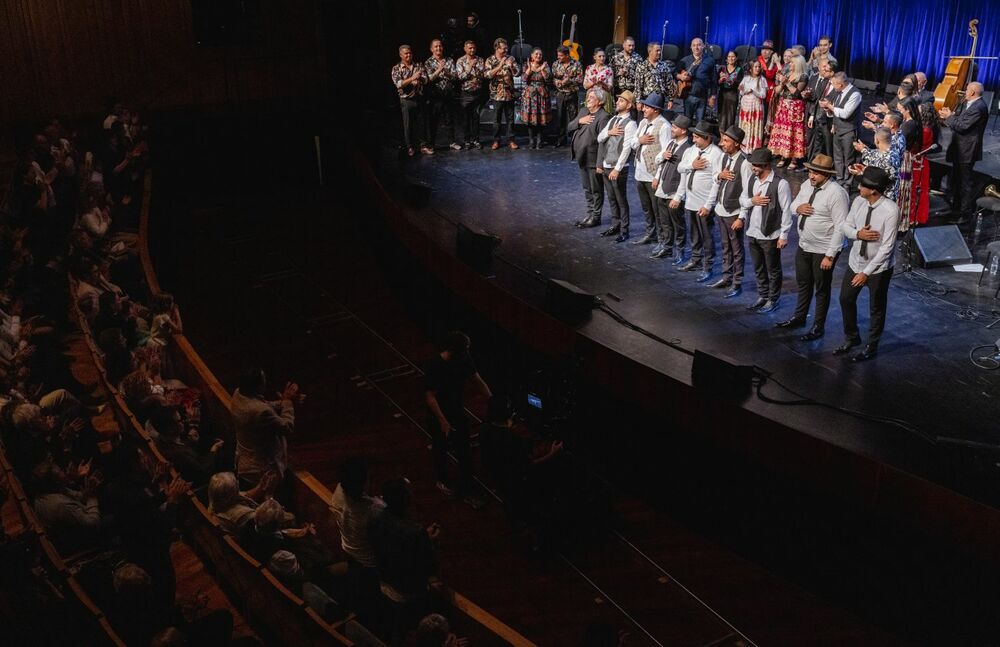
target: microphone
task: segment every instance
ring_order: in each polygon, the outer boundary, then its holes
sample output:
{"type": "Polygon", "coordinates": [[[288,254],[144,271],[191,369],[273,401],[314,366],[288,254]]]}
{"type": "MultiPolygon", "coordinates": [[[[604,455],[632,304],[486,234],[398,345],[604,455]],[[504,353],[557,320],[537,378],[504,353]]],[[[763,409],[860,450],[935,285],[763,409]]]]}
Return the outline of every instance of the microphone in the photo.
{"type": "Polygon", "coordinates": [[[755,22],[752,27],[751,33],[753,33],[756,29],[758,25],[755,22]]]}

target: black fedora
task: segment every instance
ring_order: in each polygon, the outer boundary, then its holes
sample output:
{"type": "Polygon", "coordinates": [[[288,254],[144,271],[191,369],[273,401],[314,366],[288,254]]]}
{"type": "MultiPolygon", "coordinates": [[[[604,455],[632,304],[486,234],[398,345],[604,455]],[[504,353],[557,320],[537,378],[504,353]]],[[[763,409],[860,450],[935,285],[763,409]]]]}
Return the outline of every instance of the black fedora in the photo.
{"type": "Polygon", "coordinates": [[[866,166],[860,179],[860,186],[875,190],[882,194],[893,183],[887,172],[880,168],[872,166],[866,166]]]}
{"type": "Polygon", "coordinates": [[[712,122],[707,120],[703,120],[697,124],[697,126],[691,129],[691,132],[700,136],[713,140],[717,140],[719,133],[717,123],[712,122]]]}
{"type": "Polygon", "coordinates": [[[745,133],[742,129],[737,126],[733,125],[728,128],[723,134],[725,136],[735,141],[738,145],[742,145],[743,141],[745,137],[745,133]]]}
{"type": "Polygon", "coordinates": [[[671,121],[672,125],[686,131],[690,130],[692,123],[691,119],[687,115],[679,114],[671,121]]]}
{"type": "Polygon", "coordinates": [[[751,165],[758,166],[767,166],[771,165],[773,157],[771,152],[768,148],[760,147],[751,152],[747,159],[751,165]]]}

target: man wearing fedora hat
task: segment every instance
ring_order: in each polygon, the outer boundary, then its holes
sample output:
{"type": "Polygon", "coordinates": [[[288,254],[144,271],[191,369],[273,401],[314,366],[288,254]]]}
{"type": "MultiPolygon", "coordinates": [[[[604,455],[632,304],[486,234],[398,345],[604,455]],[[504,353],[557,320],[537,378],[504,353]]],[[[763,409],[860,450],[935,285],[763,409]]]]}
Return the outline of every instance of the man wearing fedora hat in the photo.
{"type": "Polygon", "coordinates": [[[721,171],[723,152],[714,142],[718,135],[718,127],[714,122],[701,121],[692,131],[694,145],[685,152],[678,169],[682,175],[680,187],[670,206],[676,208],[684,201],[690,235],[691,257],[687,263],[677,268],[682,271],[692,271],[701,266],[703,272],[697,277],[697,282],[707,282],[712,276],[715,252],[713,212],[715,204],[712,196],[715,176],[721,171]]]}
{"type": "Polygon", "coordinates": [[[845,354],[861,343],[857,319],[857,300],[863,287],[868,286],[870,303],[869,338],[864,350],[853,356],[852,361],[859,362],[871,359],[877,355],[880,338],[884,328],[889,284],[893,273],[895,243],[899,218],[897,204],[883,195],[893,182],[884,170],[876,167],[866,167],[860,179],[860,196],[855,199],[841,229],[844,236],[853,241],[839,299],[842,311],[846,341],[833,352],[837,355],[845,354]]]}
{"type": "Polygon", "coordinates": [[[650,257],[659,259],[675,255],[673,251],[676,245],[677,253],[672,265],[679,266],[685,264],[684,251],[686,240],[685,210],[679,201],[675,208],[672,203],[680,187],[682,176],[678,169],[685,152],[693,145],[689,133],[692,121],[685,115],[681,114],[676,116],[670,125],[672,139],[660,155],[660,164],[657,177],[652,184],[659,203],[658,221],[659,244],[650,257]]]}
{"type": "Polygon", "coordinates": [[[597,172],[602,175],[612,217],[611,227],[600,235],[607,237],[617,235],[614,242],[621,243],[629,238],[630,213],[626,194],[629,156],[630,158],[637,129],[636,123],[631,117],[631,111],[635,103],[635,97],[631,91],[627,90],[618,95],[616,103],[616,115],[610,119],[598,136],[599,147],[598,156],[601,161],[597,168],[597,172]]]}
{"type": "Polygon", "coordinates": [[[741,204],[747,211],[746,235],[757,281],[758,299],[746,309],[767,314],[777,309],[781,291],[783,276],[780,255],[780,250],[787,245],[788,233],[792,225],[791,195],[788,183],[775,175],[772,165],[772,154],[769,149],[761,147],[753,151],[748,158],[755,176],[750,179],[746,191],[741,198],[741,204]]]}
{"type": "Polygon", "coordinates": [[[668,146],[670,138],[670,125],[663,117],[664,99],[661,95],[654,93],[639,101],[639,108],[643,116],[637,128],[637,137],[632,141],[635,152],[635,175],[640,201],[646,220],[645,235],[635,242],[638,246],[658,241],[657,229],[659,204],[651,184],[657,176],[658,164],[662,151],[668,146]]]}
{"type": "Polygon", "coordinates": [[[743,130],[736,126],[730,126],[720,138],[720,147],[724,153],[722,169],[715,177],[712,200],[715,204],[715,210],[718,220],[723,259],[722,277],[708,286],[714,288],[729,288],[724,298],[733,298],[742,293],[742,283],[745,263],[744,258],[744,220],[746,216],[746,209],[741,206],[740,198],[752,176],[752,168],[741,149],[745,134],[743,130]]]}
{"type": "Polygon", "coordinates": [[[795,310],[791,318],[776,324],[780,328],[794,328],[804,326],[812,297],[815,292],[816,306],[813,325],[810,331],[800,337],[799,341],[812,341],[823,336],[830,298],[834,267],[838,259],[843,246],[843,233],[841,229],[849,210],[850,202],[847,190],[830,178],[836,173],[832,157],[823,154],[819,154],[803,166],[808,170],[809,184],[802,187],[792,204],[792,211],[797,214],[799,239],[795,262],[798,296],[795,310]]]}

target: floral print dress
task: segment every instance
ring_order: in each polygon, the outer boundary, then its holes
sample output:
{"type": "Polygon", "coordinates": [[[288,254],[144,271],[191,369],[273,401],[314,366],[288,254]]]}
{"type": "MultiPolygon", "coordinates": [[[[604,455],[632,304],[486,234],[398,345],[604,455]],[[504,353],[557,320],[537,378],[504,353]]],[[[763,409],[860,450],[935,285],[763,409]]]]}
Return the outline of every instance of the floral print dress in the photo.
{"type": "Polygon", "coordinates": [[[548,63],[543,62],[537,71],[532,71],[530,62],[525,64],[522,73],[523,84],[520,106],[520,118],[523,123],[533,126],[546,125],[550,120],[550,97],[548,87],[548,83],[551,78],[551,71],[548,63]]]}

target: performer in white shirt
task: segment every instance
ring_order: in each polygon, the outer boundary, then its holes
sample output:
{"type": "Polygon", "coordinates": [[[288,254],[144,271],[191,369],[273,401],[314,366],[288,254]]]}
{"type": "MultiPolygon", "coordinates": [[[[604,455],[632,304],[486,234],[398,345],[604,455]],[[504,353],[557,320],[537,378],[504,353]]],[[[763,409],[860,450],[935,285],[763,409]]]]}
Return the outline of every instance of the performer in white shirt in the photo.
{"type": "Polygon", "coordinates": [[[678,169],[682,175],[680,185],[671,206],[676,208],[681,202],[685,203],[691,247],[691,257],[687,263],[678,267],[679,271],[692,271],[701,266],[702,271],[697,278],[697,282],[707,282],[712,276],[715,252],[713,212],[715,205],[712,195],[715,184],[715,178],[722,169],[723,151],[713,143],[718,137],[718,126],[705,120],[691,130],[694,145],[685,152],[678,169]]]}
{"type": "Polygon", "coordinates": [[[892,185],[892,181],[883,169],[868,165],[860,178],[860,197],[855,199],[841,230],[845,237],[853,241],[840,294],[846,341],[833,352],[837,355],[845,354],[862,343],[858,328],[856,303],[862,289],[867,286],[869,290],[870,309],[869,338],[864,350],[854,355],[851,361],[860,362],[875,358],[885,322],[889,283],[893,273],[895,245],[899,213],[896,203],[884,197],[884,192],[892,185]]]}
{"type": "Polygon", "coordinates": [[[729,288],[724,298],[732,298],[741,295],[745,263],[744,256],[744,228],[747,209],[742,206],[740,199],[752,176],[752,168],[741,148],[746,133],[736,125],[729,127],[720,139],[720,147],[724,153],[721,171],[716,175],[713,198],[716,202],[714,212],[718,217],[718,221],[723,258],[722,277],[707,286],[714,288],[729,288]]]}
{"type": "Polygon", "coordinates": [[[783,280],[780,252],[787,244],[788,233],[792,225],[791,195],[788,183],[775,175],[772,165],[772,152],[765,148],[758,148],[749,155],[754,175],[741,199],[742,206],[748,210],[746,235],[757,281],[758,299],[746,309],[767,314],[777,309],[783,280]]]}
{"type": "Polygon", "coordinates": [[[599,162],[596,172],[602,175],[611,213],[612,223],[611,227],[600,235],[607,237],[616,234],[615,243],[621,243],[629,238],[630,213],[626,193],[627,186],[628,164],[637,130],[636,122],[631,118],[631,111],[635,102],[634,94],[627,90],[618,95],[616,102],[616,112],[598,136],[598,156],[599,162]]]}
{"type": "Polygon", "coordinates": [[[850,201],[846,190],[831,179],[835,172],[833,158],[823,154],[817,154],[810,163],[803,164],[809,174],[809,183],[802,186],[791,207],[796,214],[799,242],[795,262],[798,296],[796,307],[792,317],[777,324],[778,328],[794,328],[806,325],[808,310],[815,292],[816,306],[813,325],[809,332],[799,337],[799,341],[813,341],[823,336],[830,298],[834,268],[843,246],[843,235],[841,228],[849,209],[850,201]]]}
{"type": "Polygon", "coordinates": [[[659,259],[674,256],[672,265],[679,266],[686,262],[684,253],[686,238],[685,215],[682,202],[673,203],[683,178],[678,169],[684,154],[693,144],[689,135],[691,121],[686,115],[680,114],[673,119],[670,127],[672,139],[667,147],[661,152],[657,177],[652,184],[659,202],[659,216],[658,229],[661,241],[651,254],[651,258],[659,259]],[[675,246],[677,250],[675,255],[673,250],[675,246]]]}
{"type": "Polygon", "coordinates": [[[663,159],[659,156],[669,144],[671,137],[670,123],[661,115],[664,108],[664,98],[659,93],[653,93],[639,101],[639,109],[643,116],[637,127],[637,135],[633,142],[635,152],[635,175],[640,201],[646,220],[645,235],[633,244],[644,245],[658,241],[659,202],[656,197],[652,183],[657,178],[658,163],[663,159]]]}

